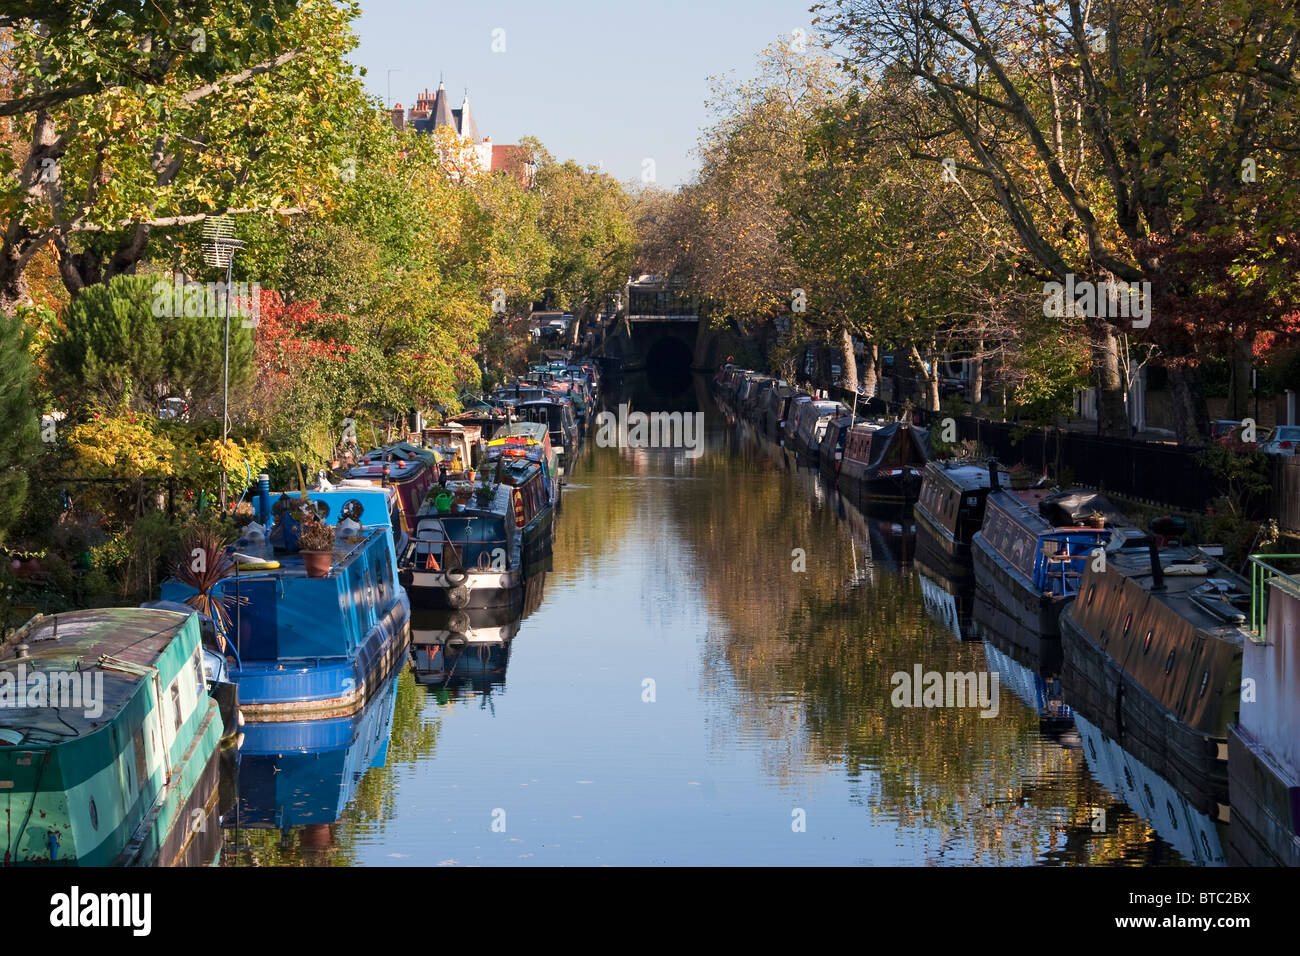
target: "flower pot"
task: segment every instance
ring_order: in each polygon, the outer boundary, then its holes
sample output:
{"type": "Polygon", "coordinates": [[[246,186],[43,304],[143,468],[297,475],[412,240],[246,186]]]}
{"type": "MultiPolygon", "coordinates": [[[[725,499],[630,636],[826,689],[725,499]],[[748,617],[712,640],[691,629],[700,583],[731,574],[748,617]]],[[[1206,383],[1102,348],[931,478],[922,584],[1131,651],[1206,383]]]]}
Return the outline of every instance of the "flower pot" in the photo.
{"type": "Polygon", "coordinates": [[[311,551],[303,550],[301,552],[308,578],[322,578],[327,577],[332,566],[332,551],[311,551]]]}
{"type": "Polygon", "coordinates": [[[1086,521],[1087,526],[1096,529],[1105,529],[1105,520],[1104,516],[1089,516],[1086,521]]]}

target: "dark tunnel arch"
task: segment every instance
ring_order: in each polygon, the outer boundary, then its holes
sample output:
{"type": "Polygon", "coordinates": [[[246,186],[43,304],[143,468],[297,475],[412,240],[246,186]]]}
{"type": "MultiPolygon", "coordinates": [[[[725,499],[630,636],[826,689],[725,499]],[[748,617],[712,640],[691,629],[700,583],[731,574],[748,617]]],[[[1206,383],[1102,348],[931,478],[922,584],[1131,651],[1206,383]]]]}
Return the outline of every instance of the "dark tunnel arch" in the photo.
{"type": "Polygon", "coordinates": [[[690,388],[692,383],[691,367],[693,360],[693,351],[689,343],[677,336],[667,335],[656,340],[646,352],[644,365],[647,384],[657,391],[675,394],[690,388]]]}

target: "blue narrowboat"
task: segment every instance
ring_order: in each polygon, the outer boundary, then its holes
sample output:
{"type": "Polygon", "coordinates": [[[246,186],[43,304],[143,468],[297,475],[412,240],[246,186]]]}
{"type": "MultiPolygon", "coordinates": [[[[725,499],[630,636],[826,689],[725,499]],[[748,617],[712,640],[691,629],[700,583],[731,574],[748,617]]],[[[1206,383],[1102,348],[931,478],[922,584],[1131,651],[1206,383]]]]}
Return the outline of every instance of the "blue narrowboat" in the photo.
{"type": "MultiPolygon", "coordinates": [[[[396,490],[392,487],[368,486],[309,491],[306,496],[324,522],[337,522],[331,565],[325,576],[311,576],[297,546],[298,525],[293,516],[299,496],[282,495],[274,510],[263,487],[258,506],[264,521],[275,512],[276,524],[270,535],[275,560],[264,561],[232,549],[237,569],[213,585],[213,597],[224,600],[232,623],[228,637],[229,679],[238,685],[240,708],[250,722],[345,715],[356,711],[405,657],[409,634],[410,603],[399,583],[392,520],[396,490]]],[[[183,601],[197,594],[193,587],[173,577],[162,584],[162,599],[183,601]]]]}
{"type": "Polygon", "coordinates": [[[991,462],[982,529],[972,536],[972,554],[978,602],[987,605],[980,613],[991,627],[1031,653],[1043,657],[1042,640],[1060,641],[1060,611],[1076,597],[1083,573],[1095,558],[1097,549],[1105,549],[1116,526],[1132,527],[1105,497],[1088,491],[1002,490],[996,462],[991,462]]]}

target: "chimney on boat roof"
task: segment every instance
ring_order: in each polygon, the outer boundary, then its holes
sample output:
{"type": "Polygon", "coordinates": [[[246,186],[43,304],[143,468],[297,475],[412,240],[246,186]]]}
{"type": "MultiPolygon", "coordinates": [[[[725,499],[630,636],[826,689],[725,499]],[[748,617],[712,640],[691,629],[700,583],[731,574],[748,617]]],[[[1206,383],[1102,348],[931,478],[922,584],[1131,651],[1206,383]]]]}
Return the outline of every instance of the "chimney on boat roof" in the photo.
{"type": "Polygon", "coordinates": [[[1151,567],[1152,584],[1151,591],[1161,590],[1164,588],[1163,577],[1163,569],[1160,562],[1157,543],[1154,535],[1148,537],[1148,544],[1151,567]]]}
{"type": "Polygon", "coordinates": [[[991,492],[995,492],[1000,491],[1000,484],[998,470],[999,461],[994,457],[990,457],[987,461],[989,472],[989,487],[991,492]]]}

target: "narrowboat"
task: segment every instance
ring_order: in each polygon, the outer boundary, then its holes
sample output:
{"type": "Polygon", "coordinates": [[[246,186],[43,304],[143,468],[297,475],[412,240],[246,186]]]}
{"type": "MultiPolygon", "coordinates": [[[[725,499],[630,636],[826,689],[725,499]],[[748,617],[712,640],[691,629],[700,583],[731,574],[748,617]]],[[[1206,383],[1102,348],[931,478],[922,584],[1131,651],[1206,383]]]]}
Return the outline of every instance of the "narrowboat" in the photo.
{"type": "Polygon", "coordinates": [[[828,400],[814,400],[799,405],[793,435],[793,450],[799,455],[812,464],[817,464],[821,439],[830,421],[848,411],[843,405],[836,401],[828,400]]]}
{"type": "Polygon", "coordinates": [[[339,820],[352,800],[359,783],[370,769],[381,767],[386,763],[400,675],[392,674],[379,686],[363,708],[349,715],[323,719],[248,723],[237,769],[237,799],[222,821],[224,827],[279,830],[287,838],[296,830],[302,848],[319,852],[333,843],[330,827],[339,820]]]}
{"type": "Polygon", "coordinates": [[[1227,728],[1239,709],[1245,622],[1251,599],[1244,581],[1197,549],[1182,547],[1158,549],[1154,537],[1131,531],[1119,534],[1118,547],[1108,548],[1105,562],[1084,562],[1076,601],[1060,616],[1066,692],[1074,707],[1213,820],[1229,820],[1227,728]]]}
{"type": "MultiPolygon", "coordinates": [[[[914,511],[918,532],[918,549],[925,552],[928,560],[947,576],[968,577],[971,573],[970,541],[983,524],[986,498],[990,489],[988,469],[973,462],[962,460],[932,460],[926,464],[914,511]]],[[[1006,474],[1002,473],[1002,480],[1007,480],[1006,474]]]]}
{"type": "Polygon", "coordinates": [[[519,420],[536,422],[547,426],[555,455],[559,458],[559,473],[563,476],[571,469],[577,453],[580,436],[571,405],[557,397],[547,399],[521,402],[515,407],[519,420]]]}
{"type": "Polygon", "coordinates": [[[509,657],[510,644],[520,629],[521,612],[496,609],[466,611],[421,611],[415,616],[412,633],[412,661],[417,682],[424,684],[443,684],[467,681],[482,685],[482,689],[503,682],[509,657]]]}
{"type": "Polygon", "coordinates": [[[501,435],[487,444],[485,461],[493,468],[502,457],[511,458],[526,457],[542,464],[544,484],[553,507],[558,507],[561,494],[556,455],[551,445],[549,431],[545,425],[535,422],[517,422],[507,427],[501,435]]]}
{"type": "MultiPolygon", "coordinates": [[[[370,486],[308,491],[304,494],[282,495],[273,508],[268,495],[261,495],[257,507],[265,525],[270,514],[276,520],[269,536],[275,561],[246,560],[245,540],[227,549],[235,563],[231,573],[211,585],[211,599],[225,603],[230,619],[230,680],[238,685],[241,709],[248,720],[270,721],[347,715],[359,709],[405,655],[409,633],[410,601],[398,582],[398,569],[390,511],[395,488],[370,486]],[[311,508],[325,522],[335,521],[335,540],[327,572],[309,568],[297,545],[303,508],[311,508]]],[[[185,601],[198,593],[193,585],[173,576],[162,584],[163,600],[185,601]]]]}
{"type": "Polygon", "coordinates": [[[1095,551],[1106,548],[1115,527],[1132,527],[1105,497],[1088,491],[1059,491],[1044,489],[1002,490],[996,462],[990,461],[984,520],[980,530],[972,536],[971,548],[974,575],[977,587],[977,603],[984,601],[990,626],[1015,641],[1036,644],[1041,640],[1059,640],[1061,610],[1076,597],[1085,567],[1096,559],[1095,551]],[[1099,512],[1105,520],[1090,517],[1099,512]]]}
{"type": "Polygon", "coordinates": [[[833,417],[826,425],[818,450],[819,469],[823,477],[832,484],[836,482],[843,456],[847,435],[852,426],[857,420],[850,412],[833,417]]]}
{"type": "Polygon", "coordinates": [[[764,392],[757,418],[758,429],[764,436],[773,441],[779,441],[781,437],[781,425],[785,418],[790,401],[797,392],[794,388],[783,382],[764,392]]]}
{"type": "Polygon", "coordinates": [[[1300,656],[1300,575],[1283,573],[1275,565],[1285,559],[1295,560],[1293,555],[1257,555],[1252,557],[1252,619],[1248,640],[1244,641],[1242,671],[1243,694],[1237,720],[1228,727],[1228,764],[1231,816],[1229,860],[1233,865],[1300,866],[1300,700],[1296,663],[1300,656]]]}
{"type": "Polygon", "coordinates": [[[848,431],[837,481],[844,492],[864,502],[882,505],[909,505],[917,500],[920,489],[923,469],[930,457],[927,447],[928,431],[904,421],[884,423],[866,422],[855,424],[848,431]]]}
{"type": "Polygon", "coordinates": [[[216,820],[222,727],[218,704],[207,695],[198,614],[146,608],[108,608],[38,616],[19,629],[0,649],[0,789],[8,809],[4,865],[108,866],[123,865],[164,866],[213,863],[222,838],[216,820]]]}
{"type": "MultiPolygon", "coordinates": [[[[439,426],[427,426],[423,432],[425,444],[438,454],[438,474],[425,490],[425,496],[432,484],[450,477],[466,478],[476,466],[481,457],[481,430],[478,426],[448,421],[439,426]]],[[[416,503],[416,511],[425,499],[423,495],[416,503]]]]}
{"type": "Polygon", "coordinates": [[[787,404],[785,417],[778,424],[778,444],[793,450],[795,446],[794,437],[797,424],[803,406],[816,400],[812,396],[805,393],[797,393],[792,396],[787,404]]]}
{"type": "Polygon", "coordinates": [[[522,602],[525,577],[549,557],[554,534],[552,488],[538,445],[505,446],[492,474],[495,483],[482,484],[459,496],[444,491],[432,496],[417,516],[416,533],[401,560],[401,578],[416,608],[518,608],[522,602]]]}
{"type": "Polygon", "coordinates": [[[435,464],[436,456],[431,450],[402,442],[375,449],[367,453],[358,465],[346,471],[342,486],[361,487],[360,481],[370,485],[391,485],[397,492],[398,518],[401,533],[408,535],[413,531],[413,518],[430,487],[439,479],[435,464]]]}

